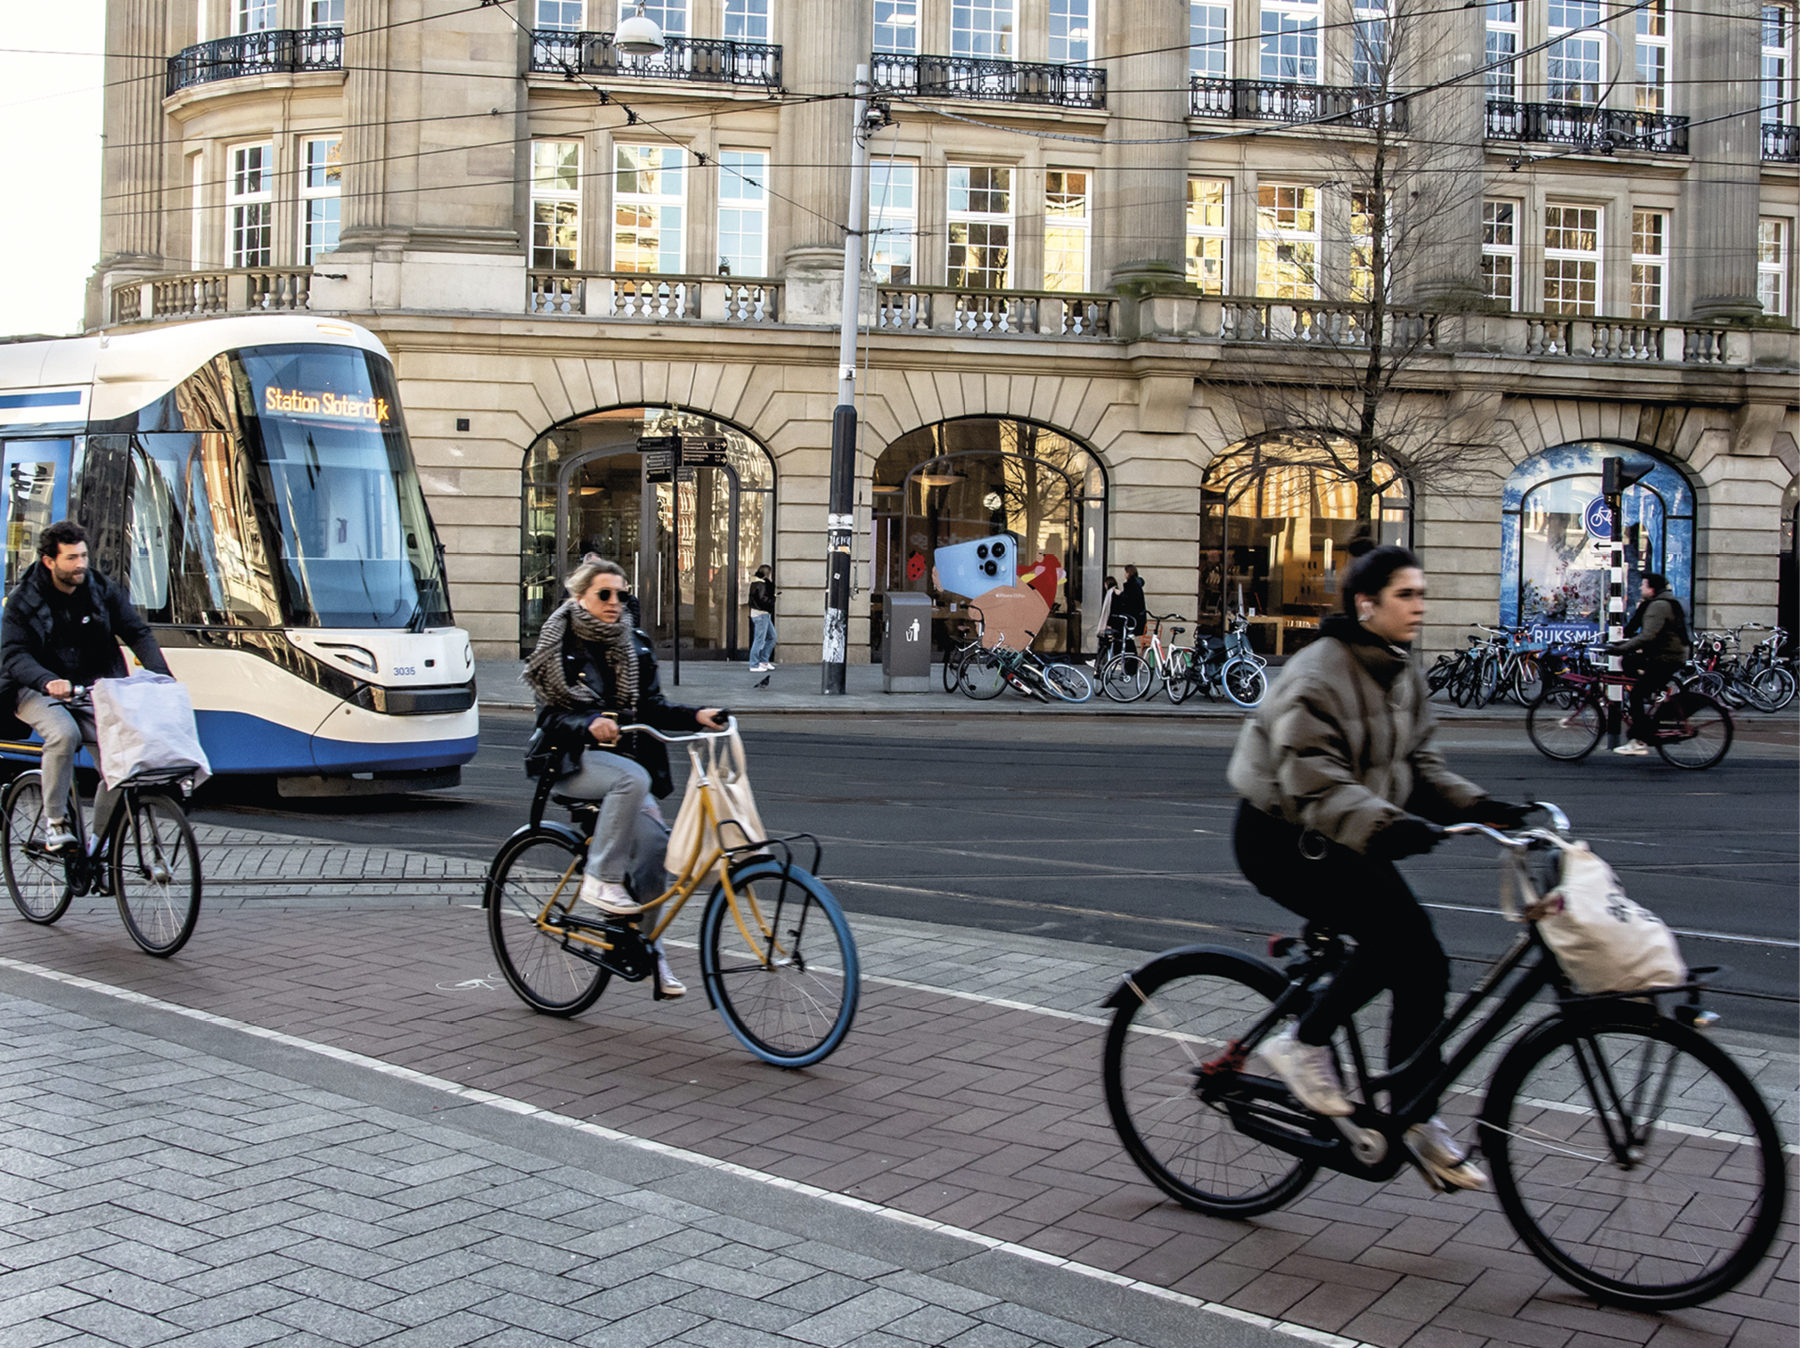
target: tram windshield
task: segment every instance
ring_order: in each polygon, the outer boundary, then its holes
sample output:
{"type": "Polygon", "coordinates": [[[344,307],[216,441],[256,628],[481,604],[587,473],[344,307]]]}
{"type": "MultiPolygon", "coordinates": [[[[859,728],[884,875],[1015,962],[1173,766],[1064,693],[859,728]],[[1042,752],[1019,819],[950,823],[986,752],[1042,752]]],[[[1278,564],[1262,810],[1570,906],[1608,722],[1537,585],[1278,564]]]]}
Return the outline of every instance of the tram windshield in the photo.
{"type": "Polygon", "coordinates": [[[433,532],[404,427],[391,368],[378,356],[357,348],[307,345],[241,349],[231,358],[231,376],[249,458],[253,459],[252,492],[276,536],[267,538],[270,566],[288,625],[325,627],[422,627],[447,625],[450,614],[433,532]]]}

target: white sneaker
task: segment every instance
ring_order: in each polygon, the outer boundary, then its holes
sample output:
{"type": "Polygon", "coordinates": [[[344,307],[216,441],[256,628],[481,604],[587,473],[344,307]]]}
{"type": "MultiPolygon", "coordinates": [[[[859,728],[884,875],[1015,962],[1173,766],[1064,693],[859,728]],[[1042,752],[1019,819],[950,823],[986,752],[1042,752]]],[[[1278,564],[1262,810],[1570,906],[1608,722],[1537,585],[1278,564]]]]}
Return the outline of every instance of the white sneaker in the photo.
{"type": "Polygon", "coordinates": [[[627,890],[621,884],[601,881],[591,876],[584,876],[578,895],[579,901],[594,906],[607,915],[620,917],[637,915],[643,911],[643,907],[632,900],[627,890]]]}
{"type": "Polygon", "coordinates": [[[663,998],[678,998],[684,996],[687,989],[674,975],[666,954],[659,948],[657,952],[657,978],[663,998]]]}
{"type": "Polygon", "coordinates": [[[1631,740],[1613,749],[1614,754],[1625,756],[1647,756],[1651,751],[1649,746],[1640,741],[1631,740]]]}
{"type": "Polygon", "coordinates": [[[1467,1151],[1459,1151],[1448,1127],[1440,1117],[1435,1117],[1408,1129],[1404,1135],[1404,1141],[1435,1188],[1486,1191],[1491,1187],[1488,1177],[1467,1151]]]}
{"type": "Polygon", "coordinates": [[[52,819],[47,821],[46,826],[45,846],[47,850],[54,852],[73,847],[77,841],[77,836],[66,821],[52,819]]]}
{"type": "Polygon", "coordinates": [[[1349,1117],[1353,1112],[1353,1105],[1344,1092],[1329,1047],[1303,1044],[1295,1036],[1295,1022],[1290,1021],[1275,1035],[1258,1046],[1257,1051],[1302,1105],[1316,1113],[1328,1117],[1349,1117]]]}

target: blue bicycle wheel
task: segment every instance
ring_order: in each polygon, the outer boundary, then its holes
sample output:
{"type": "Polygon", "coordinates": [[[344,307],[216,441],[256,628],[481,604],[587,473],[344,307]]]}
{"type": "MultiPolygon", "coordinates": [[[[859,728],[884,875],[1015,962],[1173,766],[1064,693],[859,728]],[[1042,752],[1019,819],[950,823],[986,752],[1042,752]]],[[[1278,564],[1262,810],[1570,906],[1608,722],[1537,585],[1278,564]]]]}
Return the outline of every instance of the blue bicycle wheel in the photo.
{"type": "Polygon", "coordinates": [[[731,875],[735,902],[722,883],[715,885],[701,920],[700,951],[703,980],[710,998],[737,1039],[756,1056],[780,1067],[799,1068],[818,1063],[836,1049],[851,1028],[858,1002],[861,969],[847,920],[833,895],[815,876],[797,866],[786,870],[778,861],[757,857],[734,868],[731,875]]]}

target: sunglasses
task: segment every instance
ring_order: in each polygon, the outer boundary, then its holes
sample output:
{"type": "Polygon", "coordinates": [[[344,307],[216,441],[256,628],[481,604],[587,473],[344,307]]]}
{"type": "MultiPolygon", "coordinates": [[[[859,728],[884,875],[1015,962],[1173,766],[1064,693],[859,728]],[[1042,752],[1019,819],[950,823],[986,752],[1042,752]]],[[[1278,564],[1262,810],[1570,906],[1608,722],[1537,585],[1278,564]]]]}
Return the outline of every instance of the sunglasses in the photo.
{"type": "Polygon", "coordinates": [[[591,591],[599,602],[608,602],[616,599],[623,601],[629,598],[629,590],[622,588],[617,589],[601,587],[591,591]]]}

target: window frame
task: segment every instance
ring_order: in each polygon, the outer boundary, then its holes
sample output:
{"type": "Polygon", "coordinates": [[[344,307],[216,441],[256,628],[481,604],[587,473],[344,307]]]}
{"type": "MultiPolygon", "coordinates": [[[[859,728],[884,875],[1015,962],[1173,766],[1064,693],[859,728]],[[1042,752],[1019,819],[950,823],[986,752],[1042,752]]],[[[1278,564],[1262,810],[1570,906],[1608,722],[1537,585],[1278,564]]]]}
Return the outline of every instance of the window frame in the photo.
{"type": "Polygon", "coordinates": [[[1644,0],[1645,7],[1635,13],[1635,106],[1638,111],[1659,114],[1668,114],[1671,86],[1671,64],[1673,52],[1670,37],[1671,16],[1667,0],[1644,0]],[[1651,82],[1645,79],[1647,58],[1656,77],[1651,82]]]}
{"type": "MultiPolygon", "coordinates": [[[[742,149],[722,149],[718,152],[717,199],[715,210],[715,250],[722,264],[730,261],[725,249],[727,212],[735,212],[746,218],[754,217],[756,222],[756,269],[740,271],[735,263],[731,264],[731,277],[768,277],[769,217],[770,194],[768,188],[770,153],[766,150],[742,149]]],[[[741,237],[745,232],[740,228],[731,232],[741,237]]]]}
{"type": "Polygon", "coordinates": [[[1018,0],[951,0],[951,56],[973,59],[1017,60],[1018,28],[1018,0]],[[1009,22],[1003,26],[978,29],[968,24],[958,25],[964,19],[972,19],[978,12],[998,17],[1003,11],[1009,22]],[[984,40],[994,44],[995,50],[978,50],[984,40]]]}
{"type": "MultiPolygon", "coordinates": [[[[612,143],[613,176],[612,185],[613,208],[610,250],[611,270],[636,274],[680,275],[686,273],[688,237],[686,151],[680,147],[616,141],[612,143]],[[676,240],[673,250],[658,244],[656,269],[647,270],[625,265],[620,253],[621,210],[656,211],[654,227],[659,237],[672,232],[676,240]],[[678,185],[676,192],[652,192],[626,191],[620,184],[626,173],[673,174],[678,185]],[[621,166],[621,155],[629,151],[652,151],[661,157],[656,168],[621,166]],[[660,264],[673,251],[678,265],[666,272],[660,264]],[[667,213],[675,211],[675,223],[671,231],[667,213]]],[[[640,220],[633,225],[633,230],[643,230],[640,220]]]]}
{"type": "MultiPolygon", "coordinates": [[[[973,291],[1004,291],[1012,288],[1016,262],[1017,219],[1014,209],[1016,201],[1013,175],[1019,170],[1013,165],[973,162],[951,162],[946,165],[946,285],[952,288],[973,291]],[[1005,230],[1005,260],[996,280],[987,284],[969,283],[970,270],[965,264],[961,283],[956,279],[958,250],[968,250],[993,248],[992,235],[979,245],[966,238],[960,245],[955,237],[959,225],[966,229],[1005,230]],[[976,192],[1005,193],[1006,208],[1004,212],[978,211],[968,207],[959,210],[954,207],[957,174],[969,175],[962,190],[967,200],[976,192]],[[975,185],[975,174],[1003,174],[1005,186],[995,187],[992,177],[983,188],[975,185]]],[[[977,269],[982,274],[991,274],[992,268],[977,269]]]]}
{"type": "Polygon", "coordinates": [[[1666,320],[1668,316],[1669,272],[1671,254],[1670,213],[1665,210],[1633,207],[1631,220],[1632,234],[1630,262],[1630,314],[1633,319],[1666,320]],[[1653,233],[1658,250],[1652,253],[1639,246],[1653,235],[1650,226],[1652,220],[1656,223],[1653,233]],[[1645,296],[1654,285],[1654,304],[1647,302],[1645,296]]]}
{"type": "Polygon", "coordinates": [[[875,162],[870,165],[868,217],[870,236],[867,257],[871,274],[878,285],[905,287],[919,284],[917,261],[918,214],[921,167],[918,160],[894,159],[875,162]],[[901,208],[893,204],[894,181],[897,175],[904,175],[907,203],[901,208]],[[897,259],[891,253],[903,247],[905,275],[897,280],[893,277],[897,259]],[[898,232],[892,227],[897,224],[903,227],[898,232]],[[878,196],[878,181],[883,192],[878,196]]]}
{"type": "Polygon", "coordinates": [[[273,266],[273,228],[275,163],[273,141],[256,141],[231,145],[227,149],[227,170],[225,188],[227,266],[241,269],[273,266]],[[244,246],[248,231],[260,231],[262,239],[254,249],[244,246]],[[260,151],[260,165],[250,169],[247,155],[260,151]],[[256,190],[246,191],[243,185],[251,174],[255,174],[256,190]]]}
{"type": "Polygon", "coordinates": [[[1323,7],[1319,0],[1261,0],[1259,7],[1259,25],[1257,79],[1262,82],[1316,85],[1320,83],[1322,44],[1321,24],[1323,7]],[[1296,39],[1296,54],[1289,56],[1283,50],[1283,39],[1290,36],[1296,39]],[[1283,64],[1294,61],[1295,74],[1281,74],[1283,64]],[[1277,23],[1273,30],[1268,26],[1271,18],[1277,23]],[[1270,49],[1271,36],[1275,41],[1274,51],[1270,49]],[[1295,24],[1291,27],[1283,26],[1290,20],[1295,24]],[[1311,51],[1305,54],[1309,43],[1311,51]]]}
{"type": "Polygon", "coordinates": [[[1760,119],[1765,124],[1781,124],[1800,117],[1800,108],[1796,108],[1796,28],[1800,21],[1800,7],[1790,3],[1761,5],[1760,37],[1759,94],[1760,119]],[[1776,43],[1769,42],[1771,31],[1769,20],[1771,15],[1779,15],[1779,26],[1775,30],[1776,43]]]}
{"type": "Polygon", "coordinates": [[[231,0],[230,11],[230,36],[237,36],[278,30],[280,22],[278,0],[231,0]],[[265,17],[266,21],[251,27],[250,19],[255,16],[265,17]]]}
{"type": "MultiPolygon", "coordinates": [[[[1093,200],[1093,170],[1086,168],[1055,167],[1045,170],[1043,194],[1043,290],[1065,293],[1086,293],[1090,291],[1093,200]],[[1051,268],[1052,240],[1059,233],[1069,236],[1065,242],[1078,243],[1080,256],[1079,284],[1063,284],[1058,282],[1066,277],[1053,277],[1051,268]],[[1060,177],[1063,181],[1062,195],[1066,198],[1080,197],[1080,216],[1053,214],[1052,201],[1055,194],[1055,180],[1060,177]],[[1070,188],[1069,179],[1081,179],[1078,193],[1070,188]]],[[[1054,251],[1066,257],[1070,250],[1065,246],[1054,251]]]]}
{"type": "Polygon", "coordinates": [[[1482,275],[1484,292],[1487,300],[1504,302],[1507,312],[1516,312],[1520,306],[1520,236],[1522,203],[1515,199],[1503,198],[1484,198],[1482,205],[1482,275]],[[1506,262],[1506,291],[1504,295],[1495,293],[1494,279],[1496,272],[1489,267],[1490,260],[1506,262]],[[1500,219],[1502,210],[1508,214],[1505,220],[1500,219]],[[1505,241],[1500,237],[1503,229],[1506,233],[1505,241]]]}
{"type": "Polygon", "coordinates": [[[1389,23],[1391,16],[1387,0],[1353,0],[1351,32],[1351,86],[1365,90],[1385,90],[1388,84],[1389,23]]]}
{"type": "MultiPolygon", "coordinates": [[[[567,273],[582,271],[583,237],[582,195],[584,146],[579,139],[547,137],[533,139],[530,144],[529,193],[531,212],[531,233],[528,255],[529,270],[542,272],[567,273]],[[540,151],[558,147],[574,150],[573,181],[569,186],[548,186],[540,176],[540,151]],[[560,236],[565,227],[573,234],[566,251],[571,255],[567,265],[560,264],[556,256],[565,250],[560,236]],[[539,242],[540,226],[549,226],[544,243],[539,242]],[[550,208],[549,219],[540,219],[540,207],[550,208]]],[[[552,165],[552,173],[560,177],[564,165],[552,165]]]]}
{"type": "Polygon", "coordinates": [[[879,54],[915,55],[920,51],[919,0],[873,0],[872,53],[879,54]],[[897,45],[900,33],[908,34],[907,45],[897,45]]]}
{"type": "MultiPolygon", "coordinates": [[[[1599,317],[1604,291],[1604,232],[1606,211],[1603,206],[1558,203],[1548,203],[1544,209],[1543,242],[1544,276],[1544,313],[1567,317],[1599,317]],[[1552,263],[1592,263],[1591,289],[1593,297],[1589,307],[1584,307],[1578,290],[1573,308],[1560,298],[1553,301],[1550,293],[1552,263]],[[1593,245],[1591,250],[1550,245],[1550,233],[1553,228],[1567,233],[1571,227],[1564,222],[1568,212],[1591,212],[1594,218],[1592,227],[1593,245]]],[[[1578,288],[1589,282],[1577,274],[1572,281],[1578,288]]],[[[1578,232],[1590,232],[1579,222],[1572,228],[1578,232]]],[[[1559,285],[1569,278],[1557,277],[1559,285]]]]}
{"type": "Polygon", "coordinates": [[[1187,194],[1184,215],[1184,277],[1203,294],[1222,296],[1228,293],[1230,278],[1232,184],[1229,179],[1190,174],[1187,178],[1187,194]],[[1217,202],[1196,200],[1195,188],[1200,185],[1216,186],[1219,190],[1217,202]],[[1217,287],[1209,285],[1202,263],[1217,260],[1217,287]],[[1197,217],[1197,208],[1204,214],[1217,207],[1217,224],[1207,222],[1203,214],[1197,217]],[[1208,257],[1205,244],[1216,241],[1216,258],[1208,257]]]}
{"type": "Polygon", "coordinates": [[[1256,297],[1314,303],[1319,299],[1318,262],[1321,239],[1319,212],[1319,187],[1315,183],[1258,182],[1256,216],[1256,297]],[[1273,268],[1292,267],[1304,272],[1306,281],[1286,287],[1277,275],[1265,289],[1264,277],[1266,265],[1273,268]],[[1284,211],[1311,216],[1311,229],[1283,228],[1279,220],[1284,211]],[[1280,248],[1305,248],[1310,255],[1303,261],[1296,256],[1280,258],[1280,248]],[[1281,194],[1288,192],[1301,194],[1290,207],[1281,205],[1281,194]],[[1264,193],[1275,193],[1274,205],[1266,203],[1264,193]]]}
{"type": "Polygon", "coordinates": [[[308,29],[333,28],[341,28],[345,26],[345,0],[307,0],[304,27],[308,29]],[[322,8],[326,13],[321,16],[322,8]]]}
{"type": "Polygon", "coordinates": [[[299,182],[299,260],[302,265],[314,265],[318,254],[334,250],[337,246],[341,226],[342,154],[342,133],[326,136],[306,136],[301,138],[299,182]],[[321,246],[314,242],[314,225],[330,225],[330,244],[321,246]],[[322,161],[314,162],[314,146],[335,146],[322,161]],[[329,220],[314,218],[314,207],[330,205],[329,220]],[[314,184],[313,177],[318,168],[323,168],[327,181],[314,184]]]}
{"type": "MultiPolygon", "coordinates": [[[[665,36],[680,37],[690,36],[690,25],[691,19],[690,0],[642,0],[645,15],[658,25],[665,36]]],[[[636,3],[638,0],[621,0],[621,7],[628,3],[636,3]]]]}
{"type": "Polygon", "coordinates": [[[773,28],[772,0],[724,0],[723,23],[723,37],[727,40],[769,44],[773,28]],[[751,12],[754,7],[760,7],[760,13],[751,12]],[[760,28],[760,34],[750,30],[760,28]],[[743,31],[733,31],[735,27],[743,31]]]}
{"type": "Polygon", "coordinates": [[[1229,78],[1231,70],[1231,36],[1233,6],[1208,0],[1189,0],[1189,76],[1213,79],[1229,78]],[[1209,11],[1219,17],[1220,22],[1216,28],[1209,22],[1205,27],[1204,41],[1197,40],[1195,16],[1197,11],[1209,11]]]}
{"type": "Polygon", "coordinates": [[[1764,315],[1786,317],[1789,313],[1790,276],[1795,222],[1791,217],[1759,216],[1757,250],[1758,298],[1762,301],[1764,315]],[[1774,226],[1777,233],[1775,242],[1776,256],[1772,261],[1767,258],[1768,247],[1765,230],[1766,226],[1774,226]],[[1772,310],[1764,297],[1772,291],[1777,302],[1772,310]],[[1772,278],[1772,285],[1765,285],[1765,278],[1772,278]]]}
{"type": "Polygon", "coordinates": [[[585,0],[535,0],[533,30],[543,32],[579,33],[586,30],[585,0]],[[572,9],[574,17],[573,23],[568,22],[568,13],[572,9]],[[546,10],[553,12],[547,16],[546,10]]]}
{"type": "Polygon", "coordinates": [[[1548,44],[1546,51],[1545,97],[1547,102],[1586,107],[1599,106],[1602,79],[1607,66],[1607,35],[1600,27],[1602,21],[1600,0],[1549,0],[1546,9],[1548,44]],[[1578,8],[1593,10],[1593,17],[1572,25],[1558,25],[1554,16],[1578,8]],[[1589,58],[1586,54],[1571,57],[1568,53],[1569,43],[1594,43],[1591,80],[1585,77],[1589,58]],[[1573,60],[1580,61],[1584,73],[1580,80],[1569,81],[1566,69],[1557,63],[1573,60]],[[1592,96],[1572,98],[1559,95],[1558,91],[1571,89],[1592,96]],[[1558,72],[1565,76],[1560,84],[1555,81],[1558,72]]]}
{"type": "Polygon", "coordinates": [[[1486,76],[1486,96],[1497,101],[1516,102],[1518,98],[1519,78],[1518,55],[1521,45],[1520,0],[1491,0],[1486,7],[1485,30],[1485,52],[1488,69],[1486,76]],[[1499,39],[1505,39],[1505,50],[1496,51],[1499,39]],[[1502,12],[1508,14],[1507,18],[1495,17],[1502,12]],[[1496,65],[1503,60],[1505,65],[1496,65]]]}
{"type": "Polygon", "coordinates": [[[1048,0],[1048,60],[1051,64],[1085,66],[1091,63],[1093,57],[1094,19],[1095,0],[1048,0]],[[1078,7],[1080,27],[1076,28],[1076,16],[1074,12],[1078,7]],[[1063,43],[1063,55],[1058,55],[1058,43],[1063,43]],[[1064,31],[1058,35],[1059,19],[1064,31]]]}

